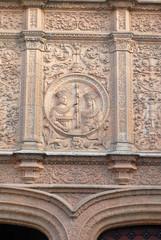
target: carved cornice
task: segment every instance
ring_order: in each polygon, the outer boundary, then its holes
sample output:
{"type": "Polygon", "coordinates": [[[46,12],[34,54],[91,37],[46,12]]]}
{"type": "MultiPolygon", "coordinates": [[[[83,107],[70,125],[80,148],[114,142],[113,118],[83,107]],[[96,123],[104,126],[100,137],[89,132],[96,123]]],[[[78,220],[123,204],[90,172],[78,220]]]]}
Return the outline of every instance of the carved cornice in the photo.
{"type": "Polygon", "coordinates": [[[75,39],[84,40],[107,40],[111,38],[111,35],[109,34],[82,34],[70,33],[66,34],[58,33],[46,33],[45,36],[46,39],[49,40],[56,40],[58,39],[63,40],[61,39],[70,40],[77,40],[75,39]]]}
{"type": "Polygon", "coordinates": [[[135,34],[130,32],[128,33],[119,33],[117,32],[109,34],[91,34],[87,33],[87,34],[63,33],[49,33],[42,31],[24,31],[20,32],[0,32],[0,39],[17,39],[30,37],[33,38],[48,40],[89,40],[104,41],[111,40],[115,41],[119,40],[123,40],[146,41],[160,42],[161,40],[161,34],[147,34],[135,34]]]}
{"type": "Polygon", "coordinates": [[[83,153],[77,154],[76,153],[72,155],[68,153],[64,153],[60,155],[59,153],[52,155],[48,155],[44,152],[40,153],[12,153],[7,152],[6,154],[5,152],[0,154],[0,164],[3,164],[18,163],[22,160],[29,161],[36,161],[41,162],[44,164],[50,164],[77,165],[103,165],[110,166],[110,162],[112,162],[116,161],[129,163],[132,162],[136,164],[136,166],[160,166],[161,164],[161,155],[159,154],[151,155],[153,154],[146,154],[146,156],[142,156],[142,154],[127,153],[121,154],[112,153],[112,152],[108,154],[94,154],[90,153],[86,154],[83,155],[83,153]]]}
{"type": "Polygon", "coordinates": [[[45,6],[48,1],[49,0],[33,0],[35,1],[29,0],[22,0],[20,1],[23,8],[24,7],[37,7],[41,8],[45,7],[45,6]]]}
{"type": "Polygon", "coordinates": [[[133,36],[133,40],[138,41],[144,41],[148,42],[146,41],[160,42],[161,40],[161,34],[156,35],[155,33],[155,35],[149,34],[151,35],[139,34],[141,35],[134,34],[133,36]]]}
{"type": "Polygon", "coordinates": [[[91,0],[87,0],[83,2],[80,0],[72,0],[68,2],[66,2],[66,0],[59,1],[51,0],[33,0],[35,1],[29,0],[19,0],[12,2],[14,1],[4,1],[0,0],[0,8],[7,8],[5,9],[14,8],[24,8],[33,7],[49,9],[69,9],[69,10],[73,9],[78,10],[76,9],[83,10],[111,10],[119,8],[119,9],[123,9],[147,11],[160,11],[161,9],[161,5],[160,7],[161,2],[160,0],[156,1],[148,0],[149,1],[138,0],[134,0],[130,1],[124,0],[120,1],[116,0],[115,1],[111,0],[105,2],[105,0],[93,0],[91,3],[91,0]]]}

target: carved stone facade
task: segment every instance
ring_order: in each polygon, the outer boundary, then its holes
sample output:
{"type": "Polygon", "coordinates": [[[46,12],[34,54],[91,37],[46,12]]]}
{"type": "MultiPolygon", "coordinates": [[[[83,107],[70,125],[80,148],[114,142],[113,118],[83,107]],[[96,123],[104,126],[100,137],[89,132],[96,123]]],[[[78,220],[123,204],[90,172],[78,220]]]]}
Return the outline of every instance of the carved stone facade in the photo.
{"type": "Polygon", "coordinates": [[[120,226],[135,225],[137,221],[141,224],[160,224],[161,218],[161,188],[160,163],[161,139],[161,1],[126,0],[92,1],[66,1],[40,0],[0,1],[0,177],[0,222],[30,226],[38,229],[45,233],[50,240],[97,240],[100,234],[107,229],[120,226]]]}

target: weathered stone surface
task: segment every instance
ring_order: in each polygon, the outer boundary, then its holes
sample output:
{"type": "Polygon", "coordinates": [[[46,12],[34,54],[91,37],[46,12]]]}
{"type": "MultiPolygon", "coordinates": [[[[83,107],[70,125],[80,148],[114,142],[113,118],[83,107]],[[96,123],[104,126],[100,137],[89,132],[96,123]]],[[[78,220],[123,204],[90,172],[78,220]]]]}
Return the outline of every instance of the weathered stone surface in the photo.
{"type": "Polygon", "coordinates": [[[109,228],[139,223],[144,224],[160,224],[161,220],[160,158],[161,142],[161,23],[161,1],[123,0],[106,1],[100,0],[92,1],[66,1],[40,0],[0,1],[0,177],[0,222],[23,225],[39,229],[44,232],[50,240],[97,240],[100,233],[109,228]]]}

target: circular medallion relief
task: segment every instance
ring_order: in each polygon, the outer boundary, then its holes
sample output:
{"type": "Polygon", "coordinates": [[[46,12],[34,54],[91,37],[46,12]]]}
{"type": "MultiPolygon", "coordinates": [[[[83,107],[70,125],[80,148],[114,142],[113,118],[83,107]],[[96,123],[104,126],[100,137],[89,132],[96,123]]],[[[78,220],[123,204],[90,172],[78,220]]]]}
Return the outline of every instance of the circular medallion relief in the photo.
{"type": "Polygon", "coordinates": [[[63,134],[73,136],[83,136],[91,133],[98,129],[103,123],[107,119],[109,111],[109,98],[106,91],[100,83],[90,77],[82,75],[76,75],[72,74],[74,75],[67,76],[53,82],[46,92],[44,102],[45,114],[53,128],[63,134]]]}

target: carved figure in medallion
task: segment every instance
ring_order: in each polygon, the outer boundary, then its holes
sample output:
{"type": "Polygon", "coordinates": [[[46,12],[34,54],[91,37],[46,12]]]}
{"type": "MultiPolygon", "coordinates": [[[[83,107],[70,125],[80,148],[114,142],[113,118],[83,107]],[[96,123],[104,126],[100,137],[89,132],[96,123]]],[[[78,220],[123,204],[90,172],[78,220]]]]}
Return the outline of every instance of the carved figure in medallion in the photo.
{"type": "Polygon", "coordinates": [[[66,76],[53,82],[46,92],[44,102],[45,121],[43,124],[43,130],[44,140],[47,147],[53,149],[65,149],[80,150],[91,149],[96,150],[99,148],[106,149],[104,142],[108,142],[107,141],[104,131],[104,124],[105,120],[107,120],[110,107],[109,106],[109,100],[108,95],[103,87],[100,83],[93,79],[87,76],[75,74],[66,76]]]}
{"type": "Polygon", "coordinates": [[[57,99],[57,105],[52,108],[50,113],[50,117],[53,124],[60,129],[66,132],[68,132],[70,128],[71,130],[72,125],[73,115],[72,110],[68,105],[69,92],[66,90],[59,90],[55,95],[55,96],[57,99]]]}
{"type": "Polygon", "coordinates": [[[102,119],[102,112],[97,109],[96,104],[97,95],[92,93],[87,93],[83,95],[85,100],[86,106],[85,110],[82,111],[81,115],[83,130],[85,132],[95,129],[98,127],[99,123],[102,119]]]}

